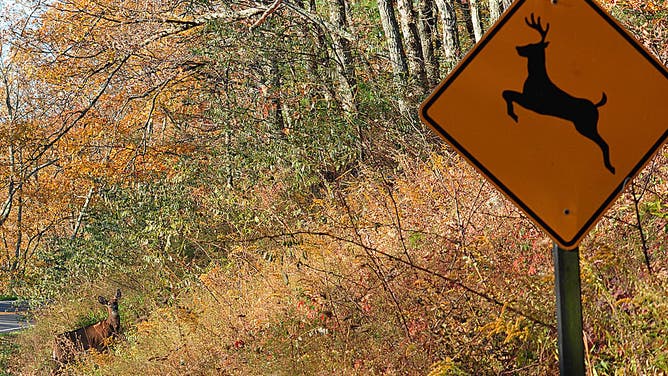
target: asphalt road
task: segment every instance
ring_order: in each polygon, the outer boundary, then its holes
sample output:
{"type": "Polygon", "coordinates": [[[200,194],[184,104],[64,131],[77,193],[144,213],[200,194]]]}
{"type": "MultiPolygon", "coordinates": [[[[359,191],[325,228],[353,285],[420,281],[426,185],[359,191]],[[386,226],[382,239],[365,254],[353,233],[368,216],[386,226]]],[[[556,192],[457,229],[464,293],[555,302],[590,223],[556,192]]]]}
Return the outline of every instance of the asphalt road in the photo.
{"type": "Polygon", "coordinates": [[[0,333],[4,333],[19,330],[28,327],[30,324],[25,319],[21,313],[26,311],[27,307],[13,304],[16,302],[8,301],[0,301],[0,333]]]}

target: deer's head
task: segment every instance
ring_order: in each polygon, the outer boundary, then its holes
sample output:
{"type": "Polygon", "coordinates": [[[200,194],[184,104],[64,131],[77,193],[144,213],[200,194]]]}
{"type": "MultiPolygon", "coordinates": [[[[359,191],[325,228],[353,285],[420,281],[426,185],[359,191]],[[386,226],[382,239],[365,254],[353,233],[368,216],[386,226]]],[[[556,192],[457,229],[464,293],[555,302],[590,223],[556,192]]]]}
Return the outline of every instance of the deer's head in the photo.
{"type": "Polygon", "coordinates": [[[110,320],[118,317],[118,301],[121,296],[121,292],[118,288],[116,294],[113,299],[107,300],[105,297],[101,296],[98,297],[98,302],[103,305],[107,308],[110,320]]]}
{"type": "Polygon", "coordinates": [[[545,41],[549,28],[549,22],[544,29],[542,26],[540,18],[539,16],[536,20],[533,13],[531,15],[531,20],[525,17],[525,21],[529,27],[533,29],[538,31],[541,37],[540,42],[516,47],[519,55],[523,57],[531,57],[545,50],[549,43],[545,41]]]}

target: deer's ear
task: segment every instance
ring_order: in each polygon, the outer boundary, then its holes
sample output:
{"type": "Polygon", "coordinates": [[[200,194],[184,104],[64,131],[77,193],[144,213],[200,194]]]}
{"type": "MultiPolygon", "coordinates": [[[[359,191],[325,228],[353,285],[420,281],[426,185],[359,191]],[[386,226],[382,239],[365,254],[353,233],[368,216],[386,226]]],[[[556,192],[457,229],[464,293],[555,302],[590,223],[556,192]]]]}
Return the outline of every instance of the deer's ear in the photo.
{"type": "Polygon", "coordinates": [[[108,302],[107,299],[102,296],[98,296],[98,300],[100,304],[105,305],[107,305],[108,302]]]}
{"type": "Polygon", "coordinates": [[[120,299],[121,295],[121,290],[119,289],[117,289],[116,295],[116,299],[120,299]]]}

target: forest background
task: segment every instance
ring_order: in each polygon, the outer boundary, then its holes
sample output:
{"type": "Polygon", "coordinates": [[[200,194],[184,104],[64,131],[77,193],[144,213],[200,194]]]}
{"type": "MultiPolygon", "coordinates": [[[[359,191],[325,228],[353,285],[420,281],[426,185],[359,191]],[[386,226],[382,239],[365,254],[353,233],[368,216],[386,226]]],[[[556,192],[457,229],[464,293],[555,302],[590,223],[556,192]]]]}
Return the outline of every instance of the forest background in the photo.
{"type": "MultiPolygon", "coordinates": [[[[71,374],[120,375],[148,374],[191,375],[542,375],[558,373],[551,241],[416,118],[418,105],[510,4],[510,0],[226,0],[83,0],[23,1],[4,4],[1,40],[0,83],[0,293],[30,300],[35,327],[0,339],[0,375],[48,374],[54,365],[50,359],[53,335],[105,317],[96,295],[110,296],[119,287],[123,292],[120,307],[124,336],[108,353],[87,353],[65,370],[71,374]]],[[[668,373],[668,150],[664,147],[581,244],[586,363],[588,375],[663,375],[668,373]]],[[[664,64],[668,63],[668,1],[602,0],[602,4],[664,64]]]]}

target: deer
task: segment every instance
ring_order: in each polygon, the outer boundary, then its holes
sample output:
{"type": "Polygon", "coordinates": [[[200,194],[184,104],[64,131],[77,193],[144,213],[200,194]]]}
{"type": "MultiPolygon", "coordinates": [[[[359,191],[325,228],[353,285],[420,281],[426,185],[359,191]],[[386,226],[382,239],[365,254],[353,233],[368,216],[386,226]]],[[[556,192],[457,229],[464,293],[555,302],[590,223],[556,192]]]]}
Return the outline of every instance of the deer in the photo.
{"type": "Polygon", "coordinates": [[[106,319],[93,324],[60,334],[56,336],[53,351],[52,358],[59,366],[73,360],[81,352],[91,349],[95,349],[101,352],[107,350],[111,338],[119,335],[121,331],[120,318],[118,308],[118,302],[121,297],[121,290],[117,289],[115,297],[110,300],[108,300],[102,296],[98,296],[98,302],[106,307],[108,315],[106,319]]]}
{"type": "Polygon", "coordinates": [[[536,113],[560,118],[573,123],[578,133],[597,144],[602,151],[604,164],[607,170],[614,175],[615,169],[610,161],[610,153],[608,145],[599,133],[597,129],[599,114],[598,108],[606,104],[607,97],[604,91],[601,100],[595,104],[587,99],[574,97],[563,90],[553,83],[547,73],[545,51],[550,43],[545,41],[550,25],[542,26],[540,16],[536,19],[532,12],[530,21],[526,16],[525,23],[540,34],[541,38],[540,42],[516,47],[517,53],[522,57],[527,58],[528,76],[524,83],[522,92],[507,90],[503,91],[502,95],[507,105],[507,114],[517,123],[519,118],[514,111],[513,102],[525,108],[536,113]]]}

